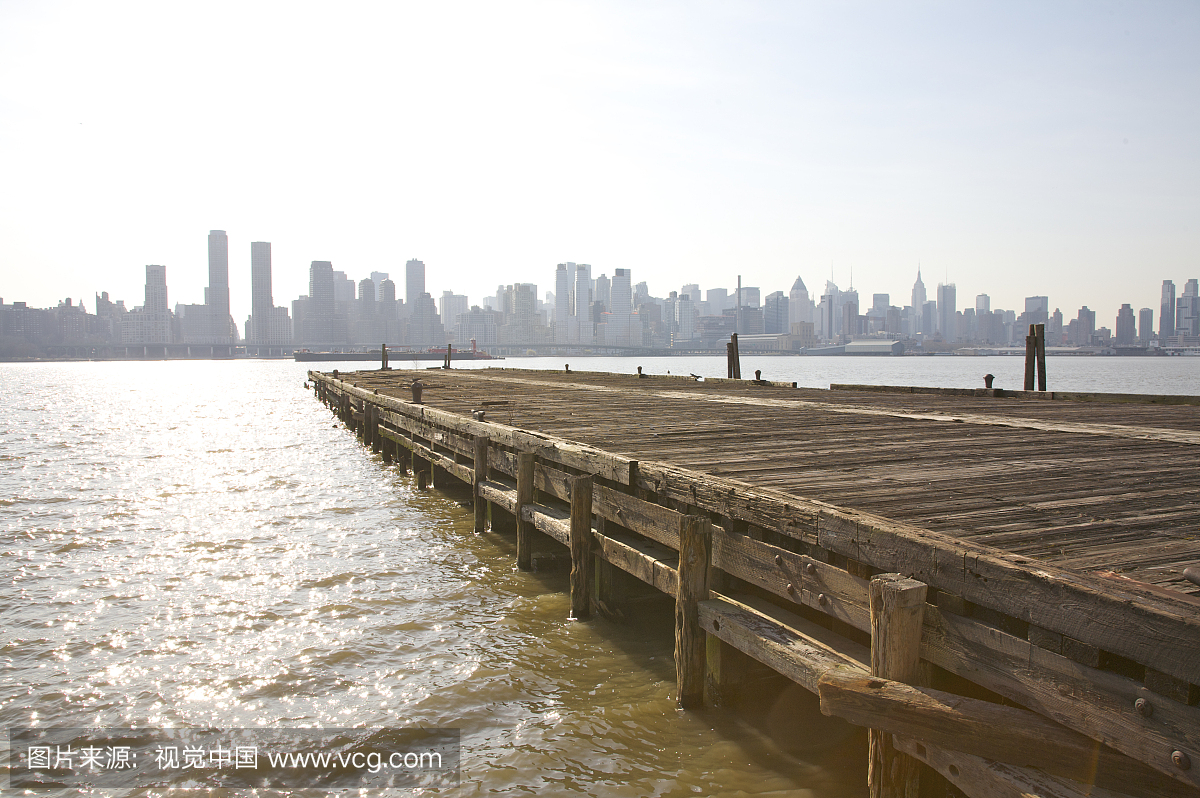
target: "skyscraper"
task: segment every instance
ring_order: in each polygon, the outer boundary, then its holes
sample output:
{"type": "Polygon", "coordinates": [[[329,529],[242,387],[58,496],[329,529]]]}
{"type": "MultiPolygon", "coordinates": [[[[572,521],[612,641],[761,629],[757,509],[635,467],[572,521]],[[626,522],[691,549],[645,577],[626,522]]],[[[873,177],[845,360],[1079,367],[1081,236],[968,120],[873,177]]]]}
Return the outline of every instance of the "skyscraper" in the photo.
{"type": "Polygon", "coordinates": [[[405,300],[411,307],[426,293],[425,282],[425,265],[421,260],[412,259],[406,262],[406,291],[405,300]]]}
{"type": "Polygon", "coordinates": [[[1160,308],[1159,336],[1162,341],[1175,334],[1175,287],[1173,282],[1169,280],[1163,280],[1160,308]]]}
{"type": "Polygon", "coordinates": [[[209,285],[205,293],[213,343],[233,343],[230,309],[228,250],[228,238],[224,230],[211,230],[208,237],[209,285]]]}
{"type": "Polygon", "coordinates": [[[304,343],[329,345],[333,342],[333,334],[335,310],[336,305],[335,300],[333,270],[331,262],[313,261],[310,268],[309,298],[304,337],[304,343]]]}
{"type": "Polygon", "coordinates": [[[1153,310],[1150,308],[1143,308],[1139,310],[1138,329],[1138,340],[1140,344],[1148,345],[1153,335],[1153,310]]]}
{"type": "Polygon", "coordinates": [[[789,321],[788,332],[791,328],[791,324],[803,322],[813,322],[815,306],[801,277],[798,275],[788,295],[789,321]]]}
{"type": "Polygon", "coordinates": [[[554,312],[555,328],[555,342],[561,344],[569,343],[578,336],[571,336],[572,323],[570,310],[571,306],[571,282],[574,276],[572,272],[574,268],[574,263],[561,263],[557,265],[555,284],[555,308],[554,312]]]}
{"type": "Polygon", "coordinates": [[[919,312],[924,306],[927,299],[926,290],[921,277],[920,269],[918,269],[918,275],[912,291],[912,307],[919,312]]]}
{"type": "Polygon", "coordinates": [[[1131,304],[1125,303],[1120,308],[1117,315],[1115,325],[1115,344],[1129,346],[1134,344],[1135,340],[1135,319],[1131,304]]]}
{"type": "Polygon", "coordinates": [[[956,285],[952,284],[939,284],[937,290],[937,307],[938,329],[945,341],[949,342],[956,341],[958,337],[956,327],[956,285]]]}
{"type": "Polygon", "coordinates": [[[578,264],[576,268],[574,299],[574,314],[577,318],[578,328],[578,342],[585,345],[593,344],[593,326],[590,315],[591,291],[590,264],[578,264]]]}
{"type": "Polygon", "coordinates": [[[262,345],[267,343],[269,327],[268,321],[272,315],[273,302],[272,285],[272,265],[271,244],[267,242],[251,242],[252,320],[251,331],[252,339],[247,344],[262,345]]]}

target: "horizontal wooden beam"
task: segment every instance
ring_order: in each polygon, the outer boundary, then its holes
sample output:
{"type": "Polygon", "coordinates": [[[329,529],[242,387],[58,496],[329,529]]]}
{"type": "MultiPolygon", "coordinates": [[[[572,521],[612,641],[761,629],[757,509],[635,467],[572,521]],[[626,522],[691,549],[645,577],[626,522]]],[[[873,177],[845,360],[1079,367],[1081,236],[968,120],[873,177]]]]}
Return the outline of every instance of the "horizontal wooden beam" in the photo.
{"type": "Polygon", "coordinates": [[[875,677],[851,670],[837,669],[823,673],[818,682],[822,713],[887,732],[911,736],[925,743],[1025,767],[1036,767],[1047,773],[1134,794],[1161,796],[1195,796],[1195,790],[1085,736],[1030,711],[875,677]]]}
{"type": "Polygon", "coordinates": [[[1109,790],[1092,785],[1052,776],[1035,769],[1000,763],[980,757],[937,747],[903,735],[892,735],[896,748],[918,759],[938,772],[972,798],[1129,798],[1128,794],[1109,790]]]}
{"type": "Polygon", "coordinates": [[[820,676],[828,670],[839,667],[848,667],[866,673],[870,655],[866,648],[853,643],[812,622],[762,601],[745,596],[732,597],[719,595],[699,604],[700,623],[704,630],[815,693],[820,676]]]}

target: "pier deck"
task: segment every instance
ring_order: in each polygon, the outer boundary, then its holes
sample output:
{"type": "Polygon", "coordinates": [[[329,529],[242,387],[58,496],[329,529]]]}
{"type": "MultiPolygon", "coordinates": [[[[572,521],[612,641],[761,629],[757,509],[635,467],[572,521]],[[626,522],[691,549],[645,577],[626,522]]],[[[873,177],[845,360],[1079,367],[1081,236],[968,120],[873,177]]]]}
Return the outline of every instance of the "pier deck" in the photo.
{"type": "Polygon", "coordinates": [[[1130,795],[1200,795],[1200,589],[1181,575],[1200,558],[1200,406],[797,389],[789,385],[670,377],[489,369],[311,375],[318,394],[390,462],[404,448],[414,464],[471,483],[478,507],[489,506],[495,527],[507,512],[515,521],[522,568],[522,538],[535,529],[571,549],[573,608],[605,607],[605,567],[614,566],[673,596],[700,621],[700,633],[676,609],[681,704],[695,703],[699,682],[708,703],[736,693],[736,654],[747,655],[821,694],[823,710],[894,733],[895,750],[906,751],[973,795],[1007,795],[1032,779],[1046,795],[1074,795],[1071,778],[1130,795]],[[915,629],[907,654],[889,664],[879,629],[915,629]],[[916,720],[931,699],[954,717],[937,716],[950,731],[940,737],[916,720]],[[1047,749],[1068,760],[1093,745],[1088,772],[1057,766],[1047,749]],[[1058,728],[1022,748],[1012,729],[1037,729],[1040,722],[1058,728]],[[878,679],[855,686],[854,672],[897,681],[888,705],[878,679]],[[974,750],[960,742],[999,727],[1010,727],[974,750]],[[424,405],[412,404],[409,383],[417,375],[425,382],[424,405]],[[886,617],[885,609],[907,603],[917,620],[886,617]],[[584,579],[582,563],[595,557],[595,578],[584,579]],[[706,646],[707,663],[684,655],[706,646]],[[1004,722],[988,714],[1018,713],[1004,722]]]}
{"type": "MultiPolygon", "coordinates": [[[[1200,588],[1182,579],[1182,568],[1200,563],[1200,407],[1092,403],[811,390],[722,381],[701,382],[600,374],[490,370],[424,374],[426,405],[467,415],[487,401],[509,401],[509,405],[490,405],[489,420],[549,433],[635,459],[660,461],[910,523],[954,537],[1045,560],[1072,570],[1106,572],[1198,595],[1200,588]]],[[[401,398],[412,396],[391,377],[359,372],[355,381],[401,398]]]]}

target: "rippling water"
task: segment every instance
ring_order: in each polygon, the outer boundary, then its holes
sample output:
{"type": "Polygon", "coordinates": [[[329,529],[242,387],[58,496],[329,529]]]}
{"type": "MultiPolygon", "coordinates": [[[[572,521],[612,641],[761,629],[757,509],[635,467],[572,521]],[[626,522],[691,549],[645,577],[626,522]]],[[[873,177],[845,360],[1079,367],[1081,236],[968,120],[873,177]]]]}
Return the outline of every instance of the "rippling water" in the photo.
{"type": "Polygon", "coordinates": [[[34,364],[0,366],[0,619],[0,726],[206,727],[457,727],[463,731],[463,782],[454,795],[734,796],[768,794],[847,796],[864,795],[866,753],[862,737],[818,715],[813,699],[799,687],[768,686],[741,712],[679,712],[675,707],[671,603],[648,604],[630,623],[569,622],[566,574],[516,572],[512,537],[475,534],[461,494],[417,493],[412,482],[363,449],[302,386],[306,366],[284,361],[34,364]]]}

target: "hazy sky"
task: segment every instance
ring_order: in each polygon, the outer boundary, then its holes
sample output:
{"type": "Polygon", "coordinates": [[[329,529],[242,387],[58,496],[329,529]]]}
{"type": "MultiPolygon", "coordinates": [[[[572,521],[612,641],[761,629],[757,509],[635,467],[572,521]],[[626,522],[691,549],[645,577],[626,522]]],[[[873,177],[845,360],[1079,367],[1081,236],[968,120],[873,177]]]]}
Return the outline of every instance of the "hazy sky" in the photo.
{"type": "Polygon", "coordinates": [[[430,293],[451,289],[477,302],[502,282],[535,282],[544,295],[560,261],[591,262],[594,275],[625,266],[659,296],[690,281],[707,288],[744,283],[786,292],[798,274],[818,294],[832,270],[840,286],[891,294],[893,304],[906,305],[919,261],[931,299],[940,279],[956,282],[960,309],[986,291],[998,307],[1021,308],[1025,295],[1044,294],[1070,318],[1086,303],[1109,328],[1121,301],[1157,309],[1161,280],[1200,277],[1200,2],[776,3],[517,2],[451,3],[60,2],[0,0],[0,297],[43,307],[105,290],[131,307],[142,303],[145,264],[166,264],[170,302],[201,302],[207,279],[206,233],[223,228],[230,236],[233,313],[240,326],[249,311],[249,243],[272,241],[276,305],[307,292],[308,263],[325,259],[357,281],[373,270],[390,272],[403,292],[403,263],[413,256],[426,261],[430,293]]]}

